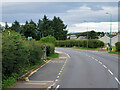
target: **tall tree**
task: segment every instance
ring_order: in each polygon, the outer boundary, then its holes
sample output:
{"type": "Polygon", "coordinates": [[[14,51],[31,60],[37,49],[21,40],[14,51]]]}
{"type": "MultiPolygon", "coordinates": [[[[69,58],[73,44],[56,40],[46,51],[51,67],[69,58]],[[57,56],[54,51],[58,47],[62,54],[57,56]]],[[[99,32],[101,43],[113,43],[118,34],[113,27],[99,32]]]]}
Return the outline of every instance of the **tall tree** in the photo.
{"type": "Polygon", "coordinates": [[[44,17],[42,20],[43,23],[42,24],[43,36],[45,37],[49,35],[52,35],[52,30],[51,32],[52,27],[51,26],[51,22],[47,17],[45,14],[44,17]]]}
{"type": "Polygon", "coordinates": [[[22,26],[22,30],[21,33],[23,33],[26,38],[31,37],[34,39],[36,39],[36,29],[33,24],[26,24],[22,26]]]}
{"type": "Polygon", "coordinates": [[[9,27],[6,21],[5,23],[5,29],[9,29],[9,27]]]}
{"type": "Polygon", "coordinates": [[[20,32],[20,25],[18,21],[16,19],[15,22],[12,24],[11,29],[12,30],[17,31],[15,32],[20,32]]]}
{"type": "Polygon", "coordinates": [[[55,15],[52,21],[52,28],[54,35],[54,37],[58,40],[63,40],[67,39],[67,30],[66,29],[67,27],[59,17],[55,17],[55,15]]]}
{"type": "Polygon", "coordinates": [[[91,32],[88,32],[88,39],[98,39],[98,37],[97,32],[93,31],[89,31],[91,32]]]}

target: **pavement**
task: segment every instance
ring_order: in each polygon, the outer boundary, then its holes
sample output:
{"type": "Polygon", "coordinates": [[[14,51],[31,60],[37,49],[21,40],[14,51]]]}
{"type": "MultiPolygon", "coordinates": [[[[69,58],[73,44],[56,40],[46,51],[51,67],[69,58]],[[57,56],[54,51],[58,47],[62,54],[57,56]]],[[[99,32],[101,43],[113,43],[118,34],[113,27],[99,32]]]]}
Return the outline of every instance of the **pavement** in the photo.
{"type": "Polygon", "coordinates": [[[100,51],[92,51],[77,49],[60,48],[56,48],[56,52],[57,50],[60,54],[60,57],[55,59],[50,60],[50,61],[36,72],[29,77],[29,81],[27,81],[19,82],[12,87],[13,88],[45,88],[49,90],[50,87],[53,86],[57,89],[54,90],[61,89],[66,89],[68,88],[74,90],[74,88],[88,88],[88,90],[91,88],[94,88],[90,90],[96,90],[99,88],[104,88],[100,90],[119,90],[117,89],[120,85],[120,81],[118,74],[120,75],[120,74],[118,71],[118,62],[119,64],[118,59],[119,59],[117,55],[113,55],[106,53],[108,52],[100,51]]]}
{"type": "Polygon", "coordinates": [[[15,84],[10,88],[8,89],[16,89],[14,88],[20,89],[20,88],[22,89],[33,88],[33,90],[37,88],[46,89],[52,87],[50,86],[55,86],[58,81],[59,78],[62,72],[68,58],[67,58],[66,54],[62,53],[60,53],[59,58],[52,59],[47,62],[47,64],[46,64],[30,76],[27,81],[20,81],[15,84]]]}

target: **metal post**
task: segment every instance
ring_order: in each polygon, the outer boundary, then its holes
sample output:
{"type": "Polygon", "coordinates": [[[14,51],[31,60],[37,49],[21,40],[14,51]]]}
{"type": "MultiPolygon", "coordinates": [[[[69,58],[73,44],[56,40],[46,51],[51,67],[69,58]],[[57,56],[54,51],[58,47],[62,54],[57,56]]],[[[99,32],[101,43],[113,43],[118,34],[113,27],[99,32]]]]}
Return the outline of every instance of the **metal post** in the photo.
{"type": "Polygon", "coordinates": [[[88,47],[88,25],[87,27],[87,49],[88,47]]]}
{"type": "Polygon", "coordinates": [[[112,49],[111,44],[112,40],[111,42],[111,38],[112,26],[112,14],[107,12],[108,13],[105,13],[110,15],[110,53],[112,49]]]}
{"type": "Polygon", "coordinates": [[[110,14],[110,53],[112,49],[111,45],[112,41],[111,43],[111,38],[112,26],[112,14],[110,14]]]}

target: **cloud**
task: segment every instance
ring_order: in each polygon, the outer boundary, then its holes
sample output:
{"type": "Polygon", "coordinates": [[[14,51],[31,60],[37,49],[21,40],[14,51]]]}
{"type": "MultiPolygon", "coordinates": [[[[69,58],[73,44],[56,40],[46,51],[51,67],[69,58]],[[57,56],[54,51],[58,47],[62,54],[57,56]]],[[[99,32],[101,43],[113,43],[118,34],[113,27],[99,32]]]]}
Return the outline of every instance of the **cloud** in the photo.
{"type": "MultiPolygon", "coordinates": [[[[93,31],[102,32],[110,32],[110,22],[95,22],[97,23],[93,22],[88,22],[90,23],[80,23],[74,24],[74,25],[70,27],[69,32],[86,32],[87,31],[87,27],[88,27],[88,31],[95,30],[93,31]]],[[[118,32],[118,22],[112,22],[112,32],[118,32]]]]}
{"type": "MultiPolygon", "coordinates": [[[[114,2],[100,2],[102,3],[94,2],[78,2],[80,3],[72,2],[41,2],[37,3],[33,2],[29,3],[25,2],[27,3],[3,3],[3,16],[2,18],[3,22],[7,22],[12,23],[16,20],[20,22],[20,23],[24,23],[27,19],[29,21],[31,19],[37,23],[38,19],[42,19],[45,14],[47,15],[49,19],[51,19],[55,16],[59,16],[64,22],[64,23],[68,25],[69,32],[78,32],[80,29],[81,27],[81,30],[85,31],[83,23],[84,20],[87,20],[89,24],[90,23],[93,22],[91,28],[92,29],[97,28],[97,30],[104,30],[109,31],[108,27],[110,26],[108,24],[104,29],[100,28],[105,25],[104,24],[106,25],[107,21],[109,24],[110,18],[110,17],[104,13],[108,12],[112,13],[113,17],[112,19],[113,23],[118,21],[118,3],[114,2]],[[83,27],[76,26],[80,24],[83,27]],[[102,26],[100,27],[98,29],[98,26],[102,26]],[[97,27],[95,26],[98,25],[97,27]]],[[[114,26],[116,28],[112,30],[116,30],[117,29],[117,25],[116,27],[114,26]]]]}

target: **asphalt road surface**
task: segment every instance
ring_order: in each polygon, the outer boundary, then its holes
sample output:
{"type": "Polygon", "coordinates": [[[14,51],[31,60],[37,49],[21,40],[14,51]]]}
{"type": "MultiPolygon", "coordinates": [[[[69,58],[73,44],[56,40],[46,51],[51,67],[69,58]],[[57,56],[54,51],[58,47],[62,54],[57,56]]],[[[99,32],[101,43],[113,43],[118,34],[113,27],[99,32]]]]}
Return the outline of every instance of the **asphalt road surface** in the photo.
{"type": "Polygon", "coordinates": [[[91,51],[76,49],[58,48],[55,49],[58,51],[59,51],[63,52],[67,54],[69,58],[62,74],[60,78],[58,84],[60,89],[61,88],[118,88],[120,84],[119,80],[118,79],[118,58],[116,54],[116,56],[112,56],[106,52],[101,52],[91,51]]]}
{"type": "Polygon", "coordinates": [[[111,55],[106,52],[89,51],[85,50],[77,49],[58,48],[55,50],[61,52],[60,57],[55,59],[50,60],[46,65],[41,68],[36,72],[29,77],[29,81],[26,81],[18,83],[15,86],[14,84],[14,88],[47,88],[52,85],[53,85],[57,88],[118,88],[120,84],[120,82],[118,78],[118,59],[117,55],[111,55]]]}

